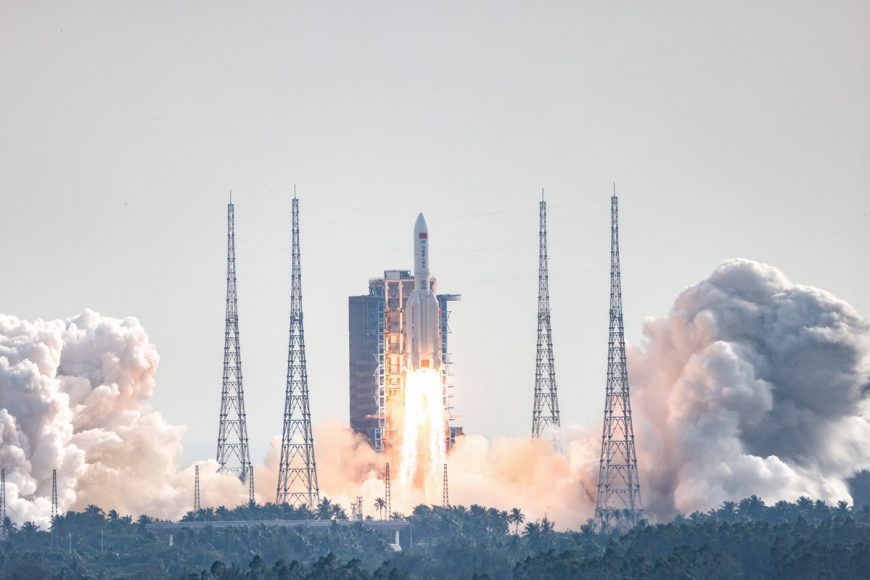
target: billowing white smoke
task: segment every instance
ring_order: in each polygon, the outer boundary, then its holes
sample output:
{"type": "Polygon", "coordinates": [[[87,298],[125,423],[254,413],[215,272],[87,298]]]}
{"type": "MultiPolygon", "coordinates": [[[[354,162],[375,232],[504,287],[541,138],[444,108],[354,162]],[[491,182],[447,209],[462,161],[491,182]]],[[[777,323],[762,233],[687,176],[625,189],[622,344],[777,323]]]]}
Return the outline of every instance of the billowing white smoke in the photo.
{"type": "MultiPolygon", "coordinates": [[[[49,521],[52,468],[57,468],[60,509],[80,509],[91,503],[130,514],[147,513],[164,517],[176,517],[189,507],[193,468],[178,472],[176,464],[184,428],[170,425],[148,403],[154,389],[158,355],[136,318],[114,319],[86,310],[79,316],[65,320],[27,322],[11,316],[0,315],[0,465],[6,468],[8,513],[17,523],[28,519],[44,525],[49,521]]],[[[207,489],[225,499],[240,498],[232,504],[243,502],[244,493],[236,478],[216,475],[207,465],[202,471],[209,482],[207,489]]]]}
{"type": "Polygon", "coordinates": [[[646,320],[645,329],[648,344],[629,353],[644,502],[653,515],[664,516],[713,508],[725,500],[735,500],[755,494],[768,501],[793,500],[801,495],[832,501],[850,498],[845,480],[860,469],[870,466],[870,427],[868,405],[870,390],[870,353],[867,321],[850,305],[821,290],[793,284],[776,268],[746,260],[729,260],[718,267],[709,278],[683,291],[668,318],[646,320]]]}
{"type": "MultiPolygon", "coordinates": [[[[669,317],[645,322],[646,345],[629,351],[634,413],[644,505],[655,519],[709,508],[756,493],[770,502],[805,495],[830,501],[849,498],[846,480],[859,469],[870,467],[870,326],[852,307],[823,291],[791,284],[778,270],[752,261],[726,261],[707,279],[681,293],[669,317]]],[[[183,428],[169,425],[149,404],[159,356],[136,319],[116,320],[87,311],[74,319],[28,322],[0,314],[0,462],[6,469],[12,519],[48,523],[51,469],[57,467],[61,509],[80,509],[90,503],[125,513],[177,518],[192,507],[193,467],[177,470],[183,428]]],[[[561,527],[576,527],[593,513],[601,424],[583,428],[562,428],[568,457],[553,452],[547,443],[526,438],[492,440],[467,435],[448,456],[451,503],[522,508],[529,521],[547,515],[561,527]]],[[[384,496],[381,459],[357,436],[335,421],[315,427],[315,443],[321,492],[346,507],[358,496],[363,496],[365,513],[372,514],[373,499],[384,496]]],[[[203,506],[238,505],[245,501],[245,488],[232,476],[216,475],[214,461],[201,466],[203,506]]],[[[263,466],[257,466],[258,501],[271,501],[277,478],[277,439],[263,466]]],[[[406,511],[424,498],[403,495],[394,478],[393,510],[406,511]]]]}

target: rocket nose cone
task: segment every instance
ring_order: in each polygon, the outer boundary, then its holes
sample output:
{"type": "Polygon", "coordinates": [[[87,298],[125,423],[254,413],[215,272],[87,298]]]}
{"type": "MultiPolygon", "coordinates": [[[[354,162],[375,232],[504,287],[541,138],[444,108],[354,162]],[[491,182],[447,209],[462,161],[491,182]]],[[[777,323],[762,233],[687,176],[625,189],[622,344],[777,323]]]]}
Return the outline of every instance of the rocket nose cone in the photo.
{"type": "Polygon", "coordinates": [[[415,233],[419,233],[428,232],[428,227],[425,219],[422,213],[420,213],[416,221],[415,226],[415,233]]]}

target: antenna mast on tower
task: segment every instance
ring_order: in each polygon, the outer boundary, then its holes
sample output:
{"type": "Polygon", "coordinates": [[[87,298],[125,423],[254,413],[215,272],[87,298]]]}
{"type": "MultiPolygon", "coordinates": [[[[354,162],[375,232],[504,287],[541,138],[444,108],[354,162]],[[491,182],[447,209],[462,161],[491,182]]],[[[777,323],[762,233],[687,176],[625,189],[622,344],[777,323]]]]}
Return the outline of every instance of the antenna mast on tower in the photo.
{"type": "Polygon", "coordinates": [[[236,278],[234,223],[234,205],[231,200],[228,206],[228,235],[227,282],[223,379],[218,439],[217,444],[217,460],[220,473],[233,473],[244,483],[248,484],[249,501],[254,502],[254,479],[250,459],[246,421],[238,322],[238,312],[236,278]]]}
{"type": "Polygon", "coordinates": [[[276,503],[286,503],[297,507],[305,504],[313,513],[317,508],[320,500],[310,414],[308,381],[305,348],[302,301],[298,201],[294,189],[294,196],[292,202],[292,242],[291,301],[290,324],[284,417],[276,503]]]}
{"type": "Polygon", "coordinates": [[[532,437],[552,436],[555,449],[561,448],[558,438],[558,429],[560,425],[556,378],[555,374],[552,339],[548,275],[548,264],[546,206],[542,191],[542,198],[539,204],[539,259],[537,333],[537,348],[532,431],[532,437]]]}
{"type": "Polygon", "coordinates": [[[622,525],[634,526],[642,516],[642,507],[631,413],[629,382],[625,349],[622,301],[618,225],[618,200],[615,189],[611,198],[611,259],[610,310],[606,394],[600,463],[596,505],[596,517],[599,528],[605,530],[622,525]]]}

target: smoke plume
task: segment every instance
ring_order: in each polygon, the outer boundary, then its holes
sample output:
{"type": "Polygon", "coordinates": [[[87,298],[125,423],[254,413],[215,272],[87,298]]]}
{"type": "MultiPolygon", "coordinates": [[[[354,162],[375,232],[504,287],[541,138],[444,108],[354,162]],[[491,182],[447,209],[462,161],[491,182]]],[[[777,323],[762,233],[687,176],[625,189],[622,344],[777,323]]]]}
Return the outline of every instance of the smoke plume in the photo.
{"type": "MultiPolygon", "coordinates": [[[[847,479],[870,464],[870,326],[854,308],[822,290],[793,284],[774,267],[743,260],[725,261],[706,279],[681,293],[667,318],[646,320],[644,344],[628,351],[643,502],[652,520],[709,508],[756,493],[768,502],[805,495],[831,502],[849,498],[847,479]]],[[[80,509],[92,503],[127,514],[143,513],[176,520],[192,507],[193,466],[178,470],[183,427],[170,425],[149,405],[159,356],[136,318],[112,319],[87,310],[68,320],[28,322],[0,314],[0,462],[7,470],[7,492],[12,520],[49,523],[51,470],[57,468],[61,510],[80,509]]],[[[562,428],[567,454],[555,453],[547,442],[525,438],[489,440],[476,434],[462,437],[448,455],[450,503],[523,510],[528,522],[548,515],[561,528],[576,528],[593,514],[601,431],[600,424],[562,428]]],[[[359,436],[335,420],[315,425],[315,448],[321,493],[347,508],[361,495],[365,514],[374,515],[374,499],[385,496],[382,459],[359,436]]],[[[247,490],[232,475],[217,475],[214,461],[201,463],[203,506],[242,505],[247,490]]],[[[256,466],[258,501],[273,501],[280,444],[276,437],[263,465],[256,466]]],[[[406,513],[425,500],[421,493],[401,489],[393,470],[392,510],[406,513]]]]}
{"type": "MultiPolygon", "coordinates": [[[[44,525],[50,520],[51,469],[57,469],[60,510],[77,509],[92,504],[130,514],[147,513],[162,517],[176,517],[189,508],[194,468],[178,472],[177,463],[184,428],[170,425],[148,403],[155,386],[154,376],[159,360],[156,350],[136,318],[114,319],[87,310],[73,319],[29,322],[0,314],[0,465],[6,468],[9,515],[17,522],[28,520],[44,525]]],[[[235,478],[215,475],[212,469],[203,469],[204,487],[228,499],[236,494],[241,502],[245,495],[235,478]]]]}
{"type": "Polygon", "coordinates": [[[652,515],[665,516],[702,510],[755,494],[768,501],[793,500],[802,495],[829,501],[850,499],[846,479],[870,464],[870,423],[868,419],[868,393],[870,389],[868,323],[854,308],[824,291],[791,283],[781,272],[770,266],[746,260],[729,260],[720,265],[709,278],[683,291],[676,301],[668,318],[645,321],[646,345],[629,353],[635,411],[640,423],[637,438],[644,500],[652,515]]]}

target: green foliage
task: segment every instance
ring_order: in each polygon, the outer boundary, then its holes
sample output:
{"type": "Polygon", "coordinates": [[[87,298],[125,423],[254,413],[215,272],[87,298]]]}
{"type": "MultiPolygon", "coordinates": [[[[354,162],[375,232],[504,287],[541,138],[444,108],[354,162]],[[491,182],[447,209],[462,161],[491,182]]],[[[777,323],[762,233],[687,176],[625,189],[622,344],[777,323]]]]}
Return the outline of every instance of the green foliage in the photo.
{"type": "MultiPolygon", "coordinates": [[[[806,498],[768,506],[756,496],[737,502],[725,502],[719,509],[677,518],[668,524],[639,526],[625,534],[597,534],[589,521],[577,531],[557,532],[549,520],[527,521],[520,510],[503,511],[477,505],[448,507],[418,506],[408,518],[413,528],[414,547],[405,533],[402,552],[393,551],[391,535],[357,523],[331,526],[321,529],[255,525],[227,528],[206,527],[176,530],[170,547],[167,532],[156,533],[145,527],[151,517],[130,518],[92,506],[56,518],[50,530],[41,530],[29,522],[9,529],[8,539],[0,544],[0,580],[15,578],[284,579],[406,580],[422,578],[499,579],[614,578],[863,578],[870,569],[870,505],[856,510],[843,503],[832,506],[806,498]]],[[[186,515],[186,520],[230,520],[311,519],[311,512],[271,504],[263,506],[248,505],[233,509],[219,508],[186,515]]],[[[323,519],[344,520],[344,511],[327,499],[317,507],[323,519]]]]}

